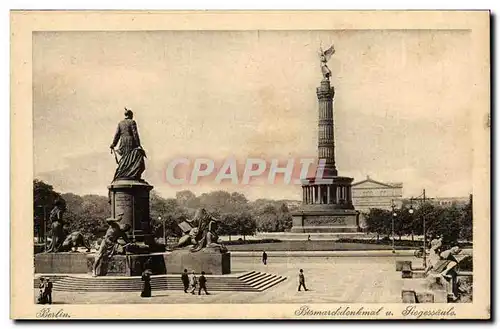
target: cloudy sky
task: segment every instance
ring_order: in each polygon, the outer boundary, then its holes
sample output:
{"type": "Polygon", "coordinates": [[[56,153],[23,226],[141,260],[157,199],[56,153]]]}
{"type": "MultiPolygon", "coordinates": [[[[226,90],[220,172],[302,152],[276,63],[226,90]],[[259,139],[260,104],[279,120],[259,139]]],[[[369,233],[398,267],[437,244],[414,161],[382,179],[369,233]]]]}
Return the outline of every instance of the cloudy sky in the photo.
{"type": "MultiPolygon", "coordinates": [[[[34,148],[35,176],[46,181],[62,192],[105,195],[116,165],[108,150],[117,124],[122,118],[124,105],[134,111],[143,146],[148,155],[144,177],[164,197],[174,196],[176,191],[188,188],[198,193],[221,189],[220,185],[207,183],[194,186],[171,186],[164,181],[164,173],[167,163],[177,157],[205,157],[214,159],[259,157],[265,159],[314,156],[316,152],[318,107],[315,90],[321,79],[317,50],[319,44],[335,43],[336,52],[329,63],[336,92],[334,105],[336,158],[339,174],[360,180],[369,175],[375,180],[404,183],[404,196],[416,195],[424,187],[429,196],[465,196],[471,192],[472,160],[471,127],[469,117],[474,111],[470,98],[469,34],[465,31],[353,31],[215,31],[191,32],[165,31],[143,32],[42,32],[33,34],[34,148]]],[[[221,188],[242,192],[252,199],[263,197],[297,199],[301,197],[301,187],[280,183],[273,185],[225,186],[221,188]]]]}

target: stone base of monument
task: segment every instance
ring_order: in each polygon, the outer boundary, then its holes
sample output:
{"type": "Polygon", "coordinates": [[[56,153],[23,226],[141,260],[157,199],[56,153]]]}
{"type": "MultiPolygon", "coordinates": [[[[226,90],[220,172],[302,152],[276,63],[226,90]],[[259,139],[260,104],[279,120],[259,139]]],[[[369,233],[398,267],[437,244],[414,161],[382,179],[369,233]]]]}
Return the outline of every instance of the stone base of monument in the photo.
{"type": "Polygon", "coordinates": [[[192,252],[188,249],[175,250],[169,253],[164,253],[165,265],[170,275],[171,274],[178,274],[183,273],[184,269],[187,269],[189,273],[194,270],[198,274],[203,271],[207,274],[211,274],[218,275],[231,273],[231,257],[230,253],[221,253],[217,250],[207,248],[196,252],[192,252]]]}
{"type": "Polygon", "coordinates": [[[34,256],[35,273],[63,273],[67,274],[74,273],[87,273],[87,253],[71,252],[62,252],[60,253],[39,253],[34,256]]]}
{"type": "Polygon", "coordinates": [[[153,187],[143,180],[132,180],[120,179],[115,181],[108,187],[111,206],[111,216],[114,217],[121,213],[123,217],[120,224],[126,224],[130,225],[131,229],[127,234],[137,242],[144,242],[150,230],[149,223],[150,217],[149,194],[153,187]]]}
{"type": "MultiPolygon", "coordinates": [[[[95,258],[95,254],[63,252],[65,253],[46,253],[36,254],[34,259],[35,265],[35,273],[52,274],[88,274],[92,273],[92,268],[95,258]]],[[[125,255],[114,255],[108,264],[107,271],[107,276],[140,276],[146,268],[150,269],[154,275],[167,274],[164,258],[164,253],[151,253],[149,254],[125,255]]]]}
{"type": "MultiPolygon", "coordinates": [[[[164,259],[164,253],[152,253],[148,254],[122,255],[114,255],[108,264],[106,276],[141,276],[145,269],[150,269],[153,275],[167,274],[164,259]]],[[[87,256],[87,264],[86,273],[92,273],[92,269],[95,259],[95,255],[92,254],[87,256]]]]}
{"type": "MultiPolygon", "coordinates": [[[[181,274],[186,268],[190,273],[193,269],[198,274],[203,271],[207,274],[219,275],[231,273],[231,257],[230,253],[221,253],[215,249],[206,248],[200,251],[192,253],[189,249],[175,250],[171,252],[125,255],[114,255],[107,265],[107,276],[140,276],[145,269],[150,269],[153,275],[170,274],[181,274]]],[[[93,265],[95,260],[95,254],[65,252],[63,253],[46,253],[36,254],[34,258],[35,266],[35,273],[52,274],[91,274],[93,265]]]]}
{"type": "Polygon", "coordinates": [[[303,207],[301,211],[292,214],[292,221],[293,225],[291,231],[293,233],[356,233],[360,232],[359,221],[359,214],[357,211],[349,209],[330,209],[327,207],[310,207],[303,207]]]}

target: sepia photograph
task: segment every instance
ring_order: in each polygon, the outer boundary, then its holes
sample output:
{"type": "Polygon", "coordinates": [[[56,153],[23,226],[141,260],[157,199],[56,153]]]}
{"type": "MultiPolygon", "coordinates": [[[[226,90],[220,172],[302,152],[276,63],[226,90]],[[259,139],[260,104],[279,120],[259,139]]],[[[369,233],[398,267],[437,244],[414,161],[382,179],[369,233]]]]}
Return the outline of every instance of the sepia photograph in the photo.
{"type": "Polygon", "coordinates": [[[50,319],[124,317],[139,318],[231,318],[426,319],[489,318],[489,224],[489,12],[206,12],[11,12],[11,27],[20,31],[12,40],[13,72],[13,144],[23,152],[12,156],[12,193],[24,195],[12,203],[13,210],[24,208],[11,218],[12,241],[12,270],[25,268],[12,287],[24,290],[22,296],[13,298],[25,308],[19,317],[50,319]],[[301,15],[311,26],[289,23],[301,15]],[[169,314],[159,311],[168,303],[169,314]]]}

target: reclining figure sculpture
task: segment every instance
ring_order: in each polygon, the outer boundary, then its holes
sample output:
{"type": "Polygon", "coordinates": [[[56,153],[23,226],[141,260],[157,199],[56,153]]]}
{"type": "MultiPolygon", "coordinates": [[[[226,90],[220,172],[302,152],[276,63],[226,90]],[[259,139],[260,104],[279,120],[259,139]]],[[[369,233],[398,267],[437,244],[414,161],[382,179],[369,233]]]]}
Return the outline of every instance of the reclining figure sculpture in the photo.
{"type": "Polygon", "coordinates": [[[209,214],[204,208],[197,209],[197,211],[193,219],[187,222],[191,224],[198,225],[191,229],[188,233],[181,237],[176,247],[177,248],[181,248],[191,246],[191,252],[196,252],[206,248],[216,249],[222,253],[227,252],[227,248],[218,242],[219,238],[217,234],[218,224],[218,220],[209,214]]]}

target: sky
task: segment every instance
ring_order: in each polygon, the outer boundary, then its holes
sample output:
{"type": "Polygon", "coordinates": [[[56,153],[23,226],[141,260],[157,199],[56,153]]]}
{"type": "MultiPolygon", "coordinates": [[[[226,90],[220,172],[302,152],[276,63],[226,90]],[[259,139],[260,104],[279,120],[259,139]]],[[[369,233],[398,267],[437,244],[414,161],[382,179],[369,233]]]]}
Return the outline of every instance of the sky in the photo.
{"type": "Polygon", "coordinates": [[[122,119],[124,106],[134,111],[142,144],[147,153],[145,178],[163,197],[173,197],[177,191],[189,189],[197,194],[221,189],[242,192],[249,198],[300,199],[302,194],[300,186],[282,184],[220,185],[208,182],[196,185],[173,186],[164,181],[165,170],[170,160],[180,157],[222,159],[233,157],[239,161],[251,157],[266,159],[312,157],[316,155],[318,108],[316,89],[322,79],[317,53],[320,43],[325,47],[334,42],[336,51],[329,62],[335,94],[334,106],[336,161],[339,175],[352,177],[357,181],[370,177],[380,182],[403,182],[403,196],[416,196],[425,188],[429,197],[467,196],[472,190],[472,150],[470,117],[475,111],[471,101],[470,38],[468,31],[430,30],[337,30],[333,31],[162,31],[140,32],[37,32],[33,34],[34,174],[64,193],[107,195],[107,189],[117,165],[109,149],[117,124],[122,119]]]}

